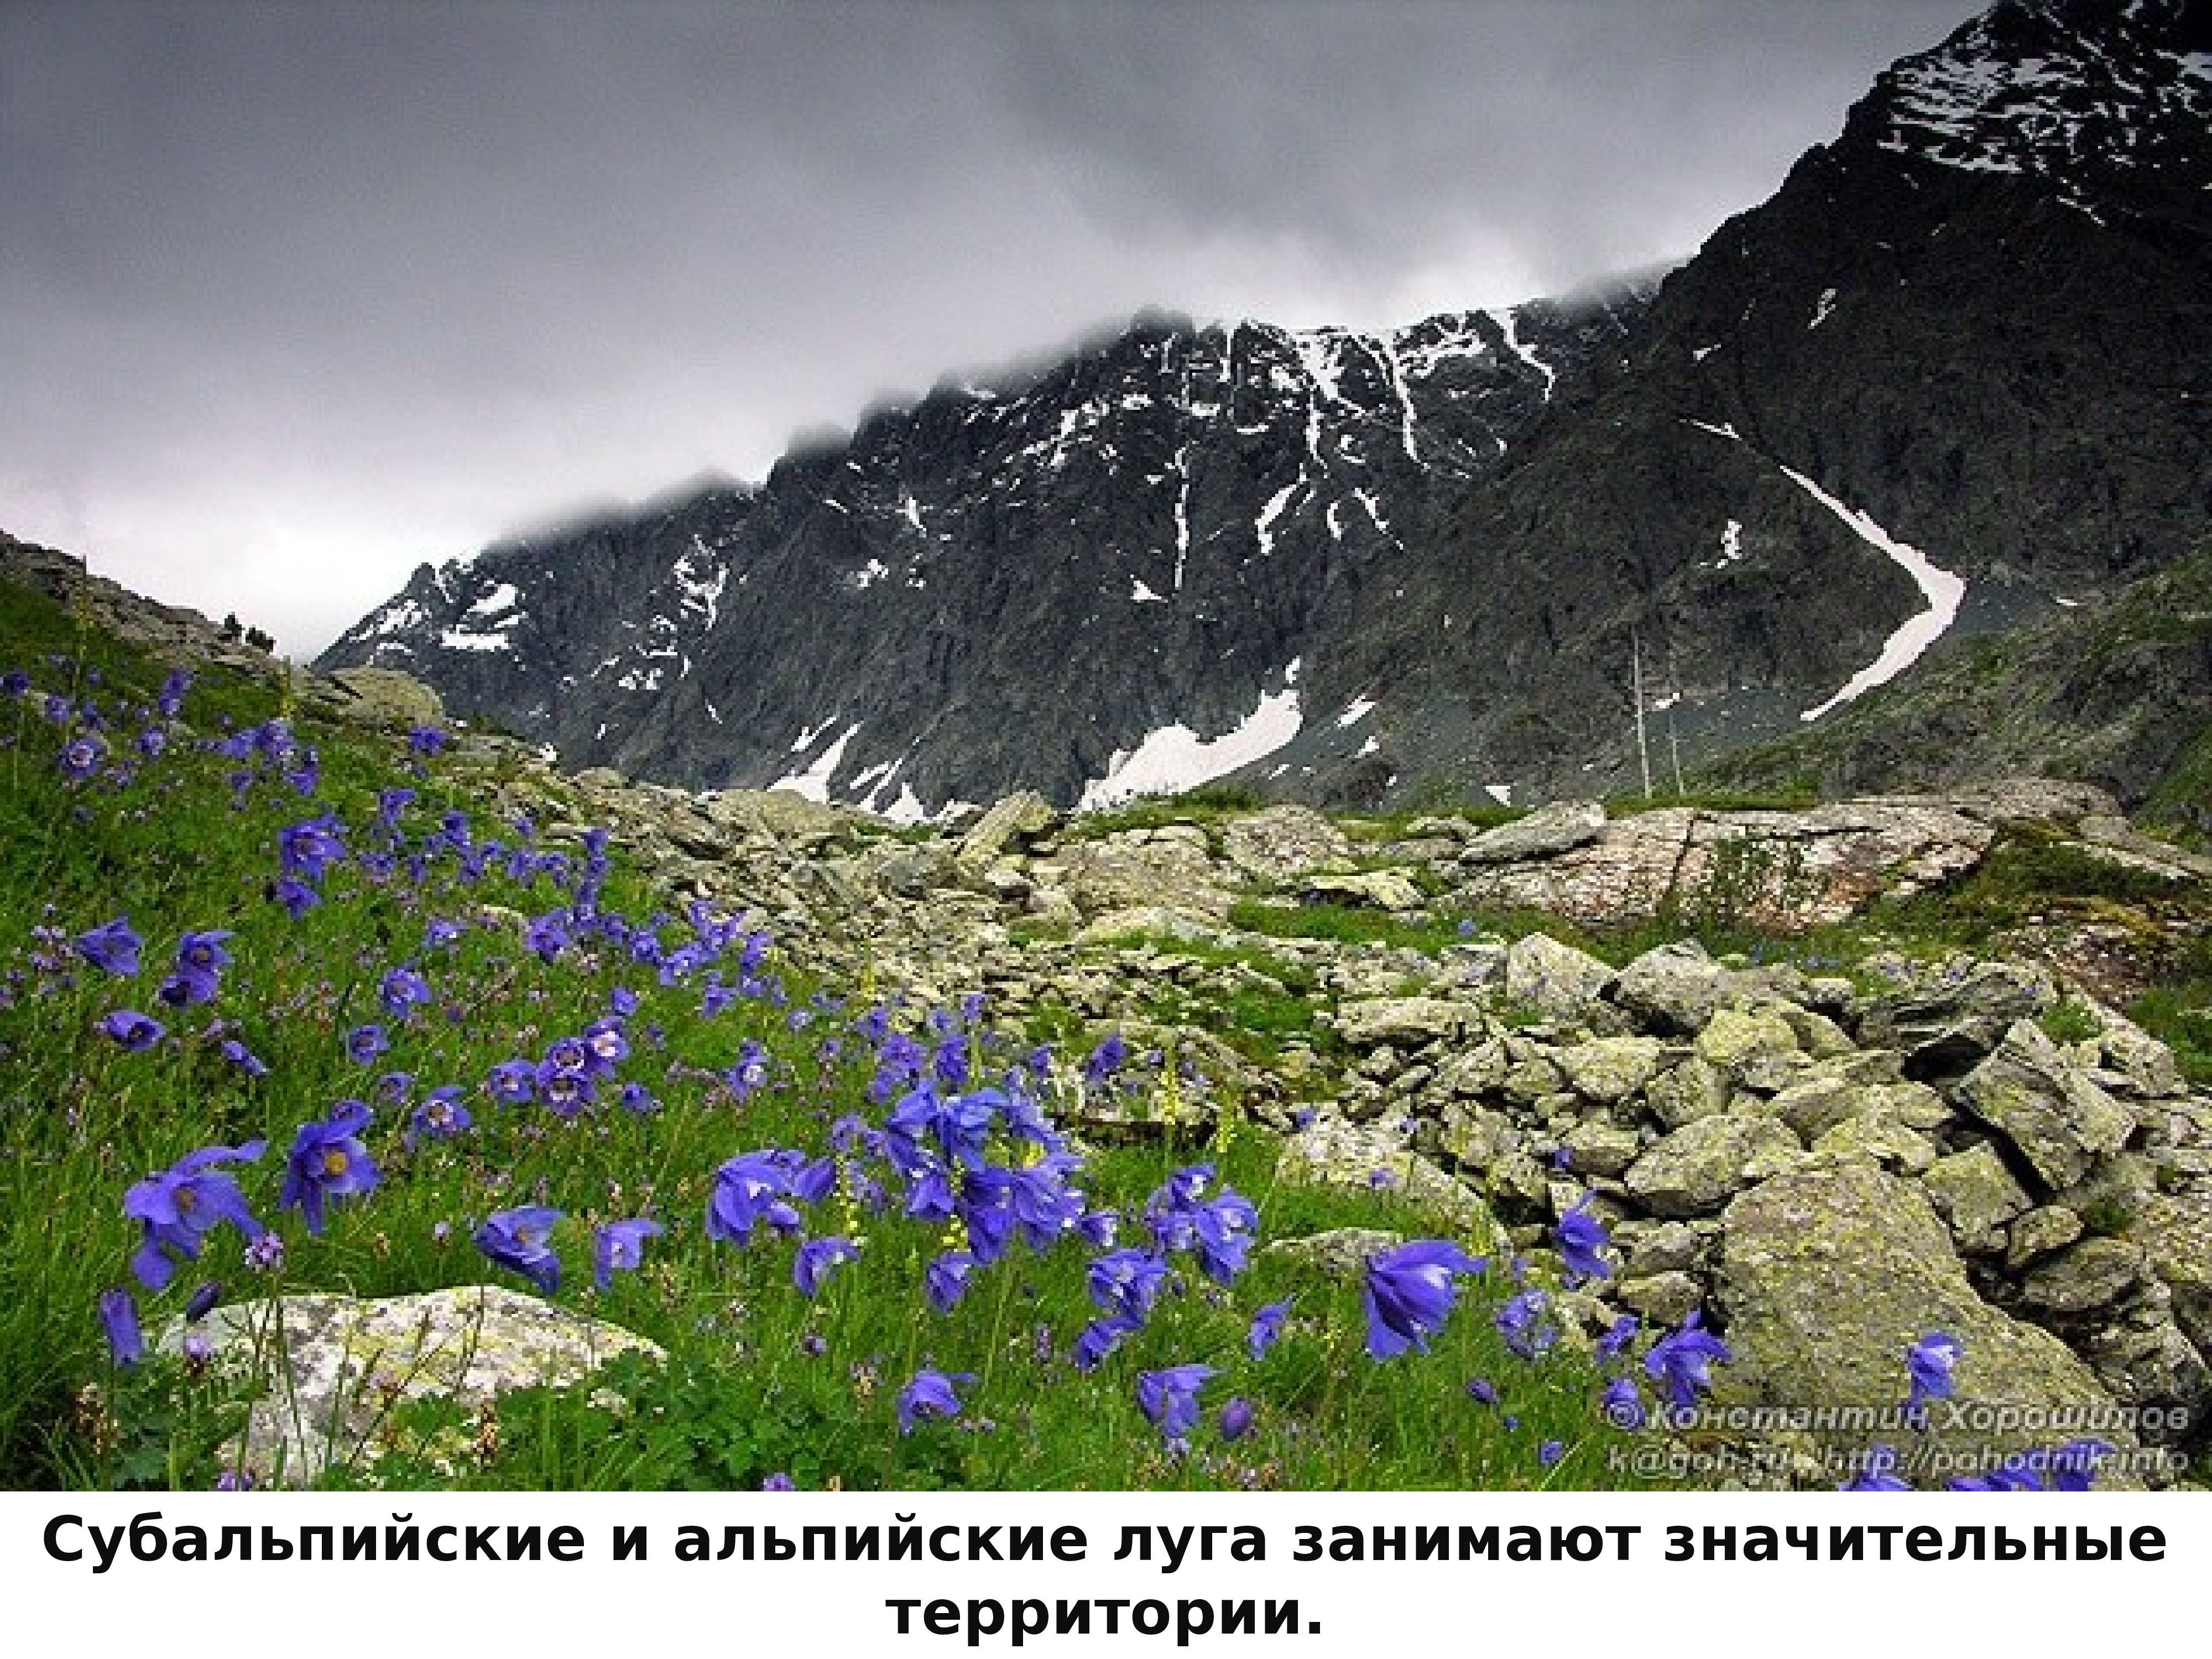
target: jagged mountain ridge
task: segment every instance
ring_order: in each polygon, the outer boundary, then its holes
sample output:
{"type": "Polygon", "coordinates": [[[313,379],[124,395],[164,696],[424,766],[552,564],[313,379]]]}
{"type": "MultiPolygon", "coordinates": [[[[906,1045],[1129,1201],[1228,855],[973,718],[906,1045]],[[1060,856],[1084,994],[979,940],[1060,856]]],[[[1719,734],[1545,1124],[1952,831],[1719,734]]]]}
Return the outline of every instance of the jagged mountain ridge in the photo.
{"type": "Polygon", "coordinates": [[[1579,300],[1433,318],[1388,336],[1141,318],[1119,337],[1008,385],[945,384],[910,408],[878,410],[844,443],[786,458],[757,489],[712,489],[642,518],[612,518],[569,534],[496,546],[471,561],[419,568],[405,591],[340,638],[323,662],[403,667],[434,684],[455,707],[555,744],[565,760],[706,787],[779,782],[911,816],[1029,785],[1073,800],[1159,730],[1181,722],[1211,734],[1296,697],[1288,683],[1378,564],[1429,531],[1456,490],[1489,470],[1561,382],[1624,340],[1649,285],[1579,300]]]}
{"type": "Polygon", "coordinates": [[[1638,783],[1632,684],[1643,678],[1655,771],[1828,720],[1942,639],[2051,619],[2182,558],[2211,533],[2212,27],[2204,0],[2005,0],[1930,51],[1900,61],[1765,204],[1728,222],[1652,296],[1433,321],[1379,343],[1328,331],[1195,331],[1152,320],[1002,393],[955,388],[866,422],[847,447],[787,459],[764,484],[432,571],[341,640],[325,663],[377,661],[420,672],[455,702],[591,760],[689,784],[776,782],[911,813],[1032,785],[1056,799],[1230,770],[1276,793],[1348,805],[1492,792],[1522,800],[1638,783]]]}

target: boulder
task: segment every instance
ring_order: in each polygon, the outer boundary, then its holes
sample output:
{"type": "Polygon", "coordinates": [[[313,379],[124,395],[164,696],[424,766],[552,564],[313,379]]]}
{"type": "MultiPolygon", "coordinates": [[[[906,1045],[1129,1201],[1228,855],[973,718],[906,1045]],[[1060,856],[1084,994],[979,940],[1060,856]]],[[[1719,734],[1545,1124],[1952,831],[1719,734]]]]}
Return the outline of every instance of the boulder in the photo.
{"type": "Polygon", "coordinates": [[[1317,1119],[1285,1141],[1277,1164],[1276,1180],[1286,1185],[1320,1185],[1393,1194],[1453,1230],[1455,1236],[1478,1254],[1509,1254],[1511,1245],[1480,1195],[1474,1189],[1390,1137],[1333,1116],[1317,1119]]]}
{"type": "Polygon", "coordinates": [[[1335,1017],[1339,1035],[1352,1048],[1367,1049],[1386,1044],[1401,1047],[1419,1047],[1433,1042],[1455,1040],[1480,1027],[1480,1012],[1465,1005],[1433,998],[1369,999],[1341,1004],[1335,1017]]]}
{"type": "Polygon", "coordinates": [[[1903,991],[1874,999],[1862,1011],[1859,1037],[1865,1046],[1901,1050],[1913,1075],[1923,1078],[1956,1077],[1972,1068],[1995,1048],[2016,1023],[2043,1012],[2057,1000],[2050,975],[2039,968],[2012,963],[1954,960],[1903,991]]]}
{"type": "Polygon", "coordinates": [[[1468,842],[1460,854],[1461,863],[1469,866],[1498,865],[1549,858],[1594,842],[1607,822],[1604,806],[1596,801],[1569,801],[1546,805],[1517,820],[1483,832],[1468,842]]]}
{"type": "MultiPolygon", "coordinates": [[[[664,1357],[659,1346],[620,1328],[501,1286],[466,1286],[368,1301],[335,1294],[303,1294],[217,1307],[193,1328],[209,1343],[213,1364],[249,1379],[258,1396],[248,1415],[240,1462],[263,1484],[307,1485],[334,1464],[359,1468],[377,1458],[394,1405],[434,1395],[473,1410],[511,1389],[580,1382],[620,1353],[664,1357]]],[[[187,1328],[179,1320],[160,1339],[164,1352],[180,1352],[187,1328]]]]}
{"type": "Polygon", "coordinates": [[[1231,900],[1223,883],[1224,872],[1208,854],[1202,833],[1179,824],[1164,831],[1125,833],[1065,846],[1057,855],[1062,885],[1079,908],[1089,915],[1148,906],[1158,906],[1225,919],[1231,900]]]}
{"type": "Polygon", "coordinates": [[[2212,1355],[2212,1198],[2203,1194],[2170,1195],[2153,1194],[2130,1224],[2125,1237],[2144,1248],[2148,1269],[2172,1291],[2172,1317],[2185,1334],[2201,1351],[2212,1355]]]}
{"type": "Polygon", "coordinates": [[[1958,1085],[1955,1096],[1965,1108],[2003,1134],[2053,1191],[2070,1188],[2083,1179],[2097,1159],[2119,1152],[2136,1127],[2134,1115],[2097,1085],[2032,1021],[2022,1019],[2011,1024],[1996,1049],[1958,1085]]]}
{"type": "Polygon", "coordinates": [[[1638,957],[1622,969],[1607,994],[1646,1029],[1668,1035],[1693,1036],[1702,1030],[1715,1011],[1736,994],[1738,975],[1712,960],[1696,940],[1687,940],[1661,945],[1638,957]]]}
{"type": "Polygon", "coordinates": [[[1571,1090],[1586,1099],[1605,1105],[1614,1105],[1644,1091],[1658,1070],[1663,1047],[1655,1037],[1624,1036],[1599,1039],[1557,1049],[1551,1057],[1571,1090]]]}
{"type": "Polygon", "coordinates": [[[1269,884],[1285,882],[1321,867],[1350,860],[1355,853],[1352,842],[1322,814],[1303,805],[1281,805],[1228,821],[1220,830],[1222,854],[1241,874],[1252,880],[1269,884]]]}
{"type": "MultiPolygon", "coordinates": [[[[1928,1333],[1946,1332],[1960,1344],[1954,1395],[1960,1406],[2040,1408],[2044,1424],[2069,1413],[2118,1443],[2113,1399],[2087,1365],[2053,1335],[1994,1309],[1974,1291],[1943,1224],[1921,1188],[1858,1159],[1818,1159],[1741,1195],[1728,1206],[1717,1293],[1736,1363],[1727,1372],[1729,1397],[1767,1405],[1821,1408],[1900,1407],[1907,1395],[1906,1354],[1928,1333]]],[[[1969,1427],[1941,1413],[1931,1417],[1927,1439],[1961,1468],[2072,1435],[2014,1434],[1969,1427]]],[[[1871,1441],[1902,1442],[1905,1432],[1893,1424],[1830,1446],[1831,1452],[1863,1451],[1871,1441]]]]}
{"type": "Polygon", "coordinates": [[[1424,893],[1407,876],[1398,871],[1383,870],[1356,872],[1314,874],[1301,878],[1297,884],[1303,896],[1313,900],[1346,903],[1400,913],[1419,909],[1426,901],[1424,893]]]}
{"type": "Polygon", "coordinates": [[[1779,1173],[1803,1157],[1803,1150],[1790,1132],[1769,1116],[1722,1113],[1698,1119],[1662,1139],[1628,1170],[1625,1183],[1636,1200],[1651,1213],[1672,1219],[1713,1212],[1747,1185],[1779,1173]]]}
{"type": "Polygon", "coordinates": [[[1614,970],[1601,960],[1540,933],[1531,933],[1514,942],[1508,951],[1504,990],[1508,1000],[1559,1018],[1571,1019],[1583,1016],[1613,976],[1614,970]]]}
{"type": "Polygon", "coordinates": [[[1272,1241],[1264,1246],[1261,1254],[1276,1256],[1309,1267],[1332,1279],[1352,1279],[1364,1275],[1368,1261],[1377,1254],[1396,1248],[1407,1241],[1401,1233],[1377,1229],[1343,1228],[1272,1241]]]}
{"type": "Polygon", "coordinates": [[[1922,1176],[1923,1187],[1940,1214],[1947,1220],[1960,1249],[1971,1254],[1988,1254],[2003,1247],[2003,1227],[2030,1207],[2030,1200],[1989,1142],[1980,1142],[1964,1151],[1936,1159],[1922,1176]]]}
{"type": "Polygon", "coordinates": [[[337,670],[322,681],[310,683],[304,702],[309,708],[348,722],[383,730],[404,732],[418,726],[441,726],[447,718],[440,695],[430,686],[398,670],[356,666],[337,670]]]}
{"type": "Polygon", "coordinates": [[[1041,794],[1026,790],[998,800],[960,839],[952,855],[962,870],[980,872],[988,869],[1011,849],[1025,844],[1050,828],[1055,820],[1054,809],[1041,794]]]}

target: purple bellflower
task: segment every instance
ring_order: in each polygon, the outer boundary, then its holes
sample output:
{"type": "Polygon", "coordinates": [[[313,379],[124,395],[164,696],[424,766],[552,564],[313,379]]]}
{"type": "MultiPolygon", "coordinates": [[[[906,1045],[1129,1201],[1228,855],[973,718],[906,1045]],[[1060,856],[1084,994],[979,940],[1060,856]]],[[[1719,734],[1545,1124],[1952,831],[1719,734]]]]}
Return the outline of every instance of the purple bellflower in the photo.
{"type": "Polygon", "coordinates": [[[548,1242],[552,1229],[562,1218],[564,1212],[545,1206],[528,1206],[491,1214],[473,1235],[478,1249],[494,1262],[524,1274],[546,1296],[557,1291],[561,1273],[560,1259],[548,1242]]]}
{"type": "Polygon", "coordinates": [[[378,1185],[380,1173],[359,1135],[371,1118],[371,1108],[358,1101],[344,1101],[327,1121],[300,1125],[288,1160],[286,1178],[279,1197],[279,1207],[300,1207],[310,1234],[319,1236],[323,1232],[325,1199],[366,1194],[378,1185]]]}
{"type": "Polygon", "coordinates": [[[1486,1264],[1447,1241],[1416,1241],[1374,1256],[1369,1261],[1363,1291],[1368,1322],[1368,1353],[1376,1359],[1392,1358],[1413,1349],[1427,1353],[1429,1340],[1451,1312],[1455,1302],[1455,1274],[1482,1273],[1486,1264]]]}

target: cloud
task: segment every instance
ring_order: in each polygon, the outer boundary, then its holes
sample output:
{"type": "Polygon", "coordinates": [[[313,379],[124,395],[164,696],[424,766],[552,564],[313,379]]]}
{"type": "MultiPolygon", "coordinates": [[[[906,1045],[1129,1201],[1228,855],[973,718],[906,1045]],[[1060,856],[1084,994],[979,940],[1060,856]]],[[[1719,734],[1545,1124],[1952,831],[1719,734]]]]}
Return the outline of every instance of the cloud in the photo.
{"type": "Polygon", "coordinates": [[[647,495],[706,470],[760,477],[795,429],[853,421],[869,403],[1047,349],[1152,303],[1197,314],[1372,326],[1547,291],[1690,248],[1727,214],[1762,198],[1890,57],[1941,37],[1951,9],[1916,0],[1845,8],[1824,0],[1468,0],[1468,3],[1015,3],[358,5],[19,3],[0,9],[0,526],[70,546],[160,597],[264,621],[292,650],[314,650],[427,558],[446,558],[576,503],[647,495]]]}

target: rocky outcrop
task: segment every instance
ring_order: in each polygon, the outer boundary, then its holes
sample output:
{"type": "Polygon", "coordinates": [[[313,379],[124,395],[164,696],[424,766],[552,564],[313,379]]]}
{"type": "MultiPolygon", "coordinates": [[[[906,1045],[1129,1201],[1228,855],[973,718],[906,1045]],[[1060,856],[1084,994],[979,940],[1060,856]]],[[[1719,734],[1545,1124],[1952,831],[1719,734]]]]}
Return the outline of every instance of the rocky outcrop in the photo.
{"type": "MultiPolygon", "coordinates": [[[[569,1385],[585,1379],[620,1353],[663,1358],[657,1344],[542,1299],[495,1286],[468,1287],[373,1300],[314,1293],[219,1306],[193,1328],[179,1322],[164,1333],[161,1345],[167,1352],[183,1352],[188,1334],[204,1342],[208,1362],[246,1381],[256,1395],[240,1442],[224,1454],[233,1468],[264,1484],[310,1485],[334,1465],[365,1472],[392,1446],[395,1407],[425,1397],[441,1397],[471,1414],[492,1409],[499,1395],[519,1387],[569,1385]]],[[[411,1454],[434,1463],[443,1455],[459,1465],[471,1443],[463,1438],[451,1447],[410,1446],[411,1454]]]]}

